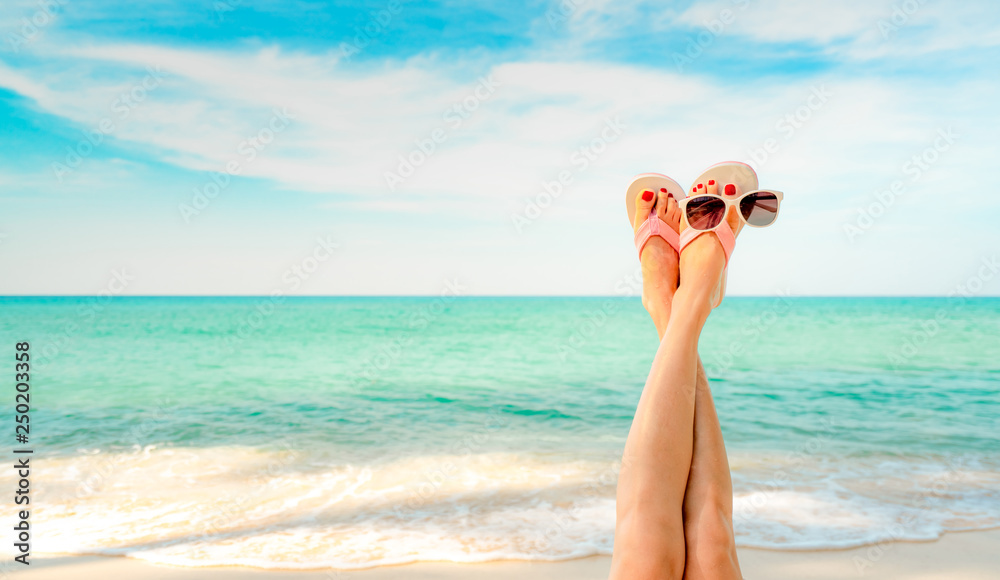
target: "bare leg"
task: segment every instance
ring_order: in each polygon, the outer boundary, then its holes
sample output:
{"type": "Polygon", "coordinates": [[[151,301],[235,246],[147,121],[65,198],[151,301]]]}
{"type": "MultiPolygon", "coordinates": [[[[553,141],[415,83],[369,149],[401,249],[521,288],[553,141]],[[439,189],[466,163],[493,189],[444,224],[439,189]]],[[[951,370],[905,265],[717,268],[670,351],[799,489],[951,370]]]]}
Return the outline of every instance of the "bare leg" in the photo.
{"type": "Polygon", "coordinates": [[[648,273],[645,252],[643,258],[644,287],[643,302],[650,312],[662,340],[645,387],[626,444],[618,490],[618,516],[611,578],[740,578],[731,525],[732,487],[721,432],[705,374],[697,354],[697,341],[710,309],[709,305],[721,271],[721,248],[706,235],[693,244],[679,270],[686,272],[684,289],[672,298],[673,284],[655,271],[648,273]]]}
{"type": "MultiPolygon", "coordinates": [[[[691,466],[683,503],[683,517],[686,551],[684,580],[693,580],[704,578],[743,578],[738,561],[732,522],[732,480],[720,425],[704,368],[699,358],[697,371],[694,413],[694,433],[691,466]]],[[[657,330],[661,337],[667,328],[658,325],[657,330]]]]}
{"type": "MultiPolygon", "coordinates": [[[[611,578],[624,580],[677,578],[683,577],[686,558],[683,505],[692,458],[698,357],[697,349],[700,333],[711,310],[711,300],[717,290],[725,257],[714,236],[702,236],[691,244],[679,261],[679,276],[684,282],[667,305],[667,323],[626,442],[618,485],[616,533],[611,578]]],[[[643,253],[644,303],[659,328],[663,328],[663,301],[657,299],[658,280],[647,278],[647,260],[653,260],[648,247],[643,253]]],[[[639,205],[638,217],[650,210],[639,205]]]]}
{"type": "Polygon", "coordinates": [[[699,360],[695,407],[693,457],[683,506],[686,546],[685,580],[710,579],[742,579],[736,549],[732,521],[732,482],[727,456],[718,418],[705,372],[699,360]]]}
{"type": "MultiPolygon", "coordinates": [[[[705,371],[699,359],[695,406],[694,437],[692,461],[683,507],[685,527],[686,555],[685,580],[714,579],[742,579],[737,556],[732,520],[732,479],[720,425],[705,371]]],[[[727,222],[738,233],[742,223],[732,211],[727,222]]],[[[719,184],[712,183],[705,186],[705,192],[719,195],[719,184]]],[[[723,195],[730,195],[723,187],[723,195]]]]}
{"type": "MultiPolygon", "coordinates": [[[[665,359],[665,346],[661,341],[661,346],[649,378],[640,400],[624,453],[618,488],[616,535],[611,578],[628,579],[679,577],[683,572],[683,526],[681,506],[687,473],[676,473],[663,490],[657,476],[661,464],[653,444],[641,444],[661,437],[670,440],[675,435],[683,441],[668,447],[669,458],[663,460],[690,465],[693,407],[693,381],[697,370],[689,369],[687,386],[662,385],[665,370],[671,367],[665,359]],[[664,420],[659,415],[668,414],[675,409],[677,417],[664,420]],[[657,550],[645,549],[649,541],[656,543],[657,550]],[[658,507],[652,510],[644,509],[650,503],[658,507]],[[664,502],[662,494],[667,494],[670,499],[664,502]],[[671,398],[680,398],[680,404],[673,402],[671,398]]],[[[678,257],[674,249],[659,237],[652,237],[641,254],[643,281],[642,301],[659,331],[666,329],[678,280],[678,257]]],[[[677,230],[681,219],[676,202],[664,192],[647,191],[636,199],[636,230],[655,206],[658,216],[677,230]]]]}
{"type": "Polygon", "coordinates": [[[625,447],[617,491],[617,516],[611,578],[626,580],[682,578],[685,566],[685,537],[682,507],[692,458],[696,385],[698,370],[697,348],[699,335],[711,309],[711,292],[688,292],[682,287],[674,296],[672,313],[639,402],[625,447]]]}
{"type": "MultiPolygon", "coordinates": [[[[683,513],[686,553],[684,579],[691,580],[706,578],[742,578],[738,560],[732,523],[732,479],[720,425],[705,370],[699,358],[697,372],[694,412],[694,433],[691,466],[684,498],[683,513]]],[[[661,337],[666,330],[658,325],[657,329],[661,337]]]]}
{"type": "MultiPolygon", "coordinates": [[[[720,425],[705,370],[699,358],[697,372],[694,414],[694,434],[691,466],[684,498],[683,511],[686,551],[684,579],[689,580],[704,578],[743,578],[738,561],[732,522],[732,479],[720,425]]],[[[656,325],[662,339],[666,326],[656,325]]]]}

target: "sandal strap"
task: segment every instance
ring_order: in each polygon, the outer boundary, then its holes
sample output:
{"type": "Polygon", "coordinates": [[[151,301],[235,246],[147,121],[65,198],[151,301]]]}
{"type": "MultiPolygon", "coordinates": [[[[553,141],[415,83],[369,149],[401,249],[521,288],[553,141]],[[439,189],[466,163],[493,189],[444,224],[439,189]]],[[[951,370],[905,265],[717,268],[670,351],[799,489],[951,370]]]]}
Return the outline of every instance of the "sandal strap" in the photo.
{"type": "Polygon", "coordinates": [[[681,241],[679,235],[672,227],[657,216],[654,208],[648,217],[640,226],[636,232],[634,240],[636,248],[640,257],[643,249],[651,237],[658,236],[662,238],[679,253],[681,248],[681,241]]]}
{"type": "Polygon", "coordinates": [[[725,222],[714,230],[707,231],[695,230],[689,227],[680,234],[680,252],[700,235],[714,232],[723,248],[725,255],[727,267],[731,255],[735,247],[736,237],[729,224],[725,222]]]}

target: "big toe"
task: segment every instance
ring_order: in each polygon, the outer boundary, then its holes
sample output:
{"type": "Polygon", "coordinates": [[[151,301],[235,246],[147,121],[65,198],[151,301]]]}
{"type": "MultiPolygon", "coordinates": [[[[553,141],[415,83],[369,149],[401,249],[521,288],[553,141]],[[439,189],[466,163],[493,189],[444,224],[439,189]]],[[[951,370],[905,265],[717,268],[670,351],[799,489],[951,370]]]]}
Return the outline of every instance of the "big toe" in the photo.
{"type": "MultiPolygon", "coordinates": [[[[727,213],[727,223],[735,235],[739,234],[744,224],[738,213],[739,209],[738,206],[732,206],[727,213]]],[[[722,197],[729,199],[735,199],[742,193],[736,184],[729,183],[724,186],[722,197]]]]}
{"type": "Polygon", "coordinates": [[[633,226],[635,231],[646,221],[653,209],[656,202],[656,193],[649,189],[645,189],[636,196],[635,200],[636,208],[634,222],[633,226]]]}

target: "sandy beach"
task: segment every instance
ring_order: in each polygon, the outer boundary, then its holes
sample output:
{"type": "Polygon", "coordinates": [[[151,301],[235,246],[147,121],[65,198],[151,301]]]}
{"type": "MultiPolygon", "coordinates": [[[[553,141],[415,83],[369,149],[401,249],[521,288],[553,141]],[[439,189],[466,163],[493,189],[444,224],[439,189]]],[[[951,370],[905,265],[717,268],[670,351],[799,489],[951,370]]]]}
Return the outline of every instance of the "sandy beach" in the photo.
{"type": "MultiPolygon", "coordinates": [[[[749,580],[819,580],[853,578],[907,580],[996,580],[1000,567],[1000,529],[986,531],[951,533],[934,542],[898,542],[847,550],[809,551],[789,551],[742,549],[740,553],[744,575],[749,580]]],[[[176,568],[156,566],[125,558],[99,557],[37,557],[29,569],[15,569],[16,577],[33,580],[44,580],[124,578],[147,580],[247,580],[454,580],[470,578],[493,580],[510,579],[547,580],[602,580],[608,577],[610,557],[595,557],[555,563],[505,562],[472,565],[432,563],[343,572],[331,571],[268,571],[240,568],[176,568]]]]}
{"type": "Polygon", "coordinates": [[[685,566],[740,580],[1000,580],[1000,195],[976,184],[998,159],[1000,16],[997,1],[935,2],[644,1],[410,2],[399,0],[135,2],[125,12],[110,2],[59,0],[0,1],[0,116],[0,273],[1,430],[9,459],[0,476],[8,541],[0,580],[608,580],[614,559],[614,580],[660,579],[685,566]]]}

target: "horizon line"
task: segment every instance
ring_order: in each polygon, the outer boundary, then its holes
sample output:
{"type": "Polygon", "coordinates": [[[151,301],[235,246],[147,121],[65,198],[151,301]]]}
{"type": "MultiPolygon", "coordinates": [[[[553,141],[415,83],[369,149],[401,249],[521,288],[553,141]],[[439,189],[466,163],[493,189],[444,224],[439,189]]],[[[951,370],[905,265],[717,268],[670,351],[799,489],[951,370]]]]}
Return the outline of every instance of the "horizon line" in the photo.
{"type": "MultiPolygon", "coordinates": [[[[15,298],[81,298],[112,299],[147,298],[324,298],[436,298],[447,297],[453,300],[475,298],[569,299],[640,299],[640,295],[611,295],[595,294],[591,295],[529,294],[473,294],[463,295],[441,294],[283,294],[276,296],[269,294],[147,294],[125,295],[77,294],[11,294],[0,296],[0,300],[15,298]]],[[[782,298],[786,299],[837,298],[853,299],[858,298],[945,298],[984,299],[1000,298],[1000,295],[984,295],[970,296],[934,294],[919,295],[861,294],[824,295],[820,294],[786,295],[778,294],[733,294],[725,298],[782,298]]]]}

